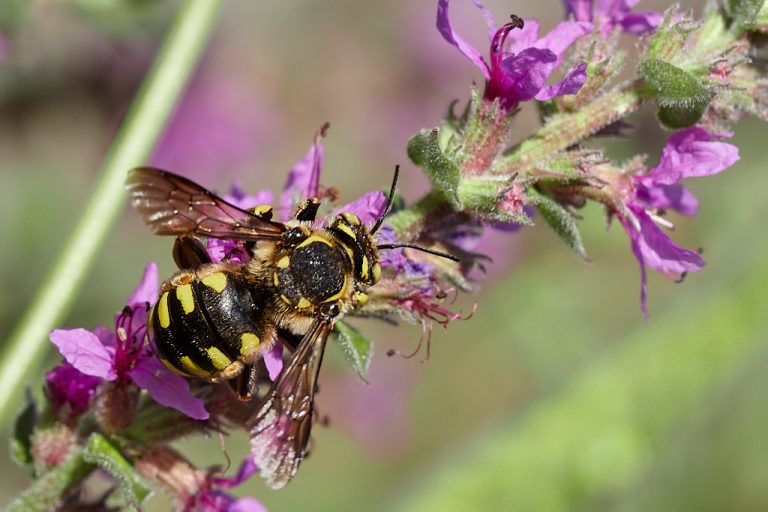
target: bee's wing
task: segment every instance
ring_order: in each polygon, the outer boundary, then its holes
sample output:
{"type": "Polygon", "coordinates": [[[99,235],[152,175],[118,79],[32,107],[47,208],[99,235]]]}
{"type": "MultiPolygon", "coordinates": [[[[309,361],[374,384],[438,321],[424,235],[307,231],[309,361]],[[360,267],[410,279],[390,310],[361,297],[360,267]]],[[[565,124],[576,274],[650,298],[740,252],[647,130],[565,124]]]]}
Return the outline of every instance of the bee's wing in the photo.
{"type": "Polygon", "coordinates": [[[250,428],[251,455],[269,486],[275,489],[283,487],[293,478],[306,453],[312,425],[313,403],[317,379],[327,339],[332,327],[330,323],[317,319],[303,338],[288,364],[260,403],[255,414],[247,423],[250,428]]]}
{"type": "Polygon", "coordinates": [[[130,170],[126,183],[131,197],[131,202],[156,235],[173,235],[194,234],[210,237],[249,241],[268,240],[278,240],[285,229],[283,224],[266,220],[250,213],[231,204],[190,180],[166,171],[148,167],[141,167],[130,170]]]}

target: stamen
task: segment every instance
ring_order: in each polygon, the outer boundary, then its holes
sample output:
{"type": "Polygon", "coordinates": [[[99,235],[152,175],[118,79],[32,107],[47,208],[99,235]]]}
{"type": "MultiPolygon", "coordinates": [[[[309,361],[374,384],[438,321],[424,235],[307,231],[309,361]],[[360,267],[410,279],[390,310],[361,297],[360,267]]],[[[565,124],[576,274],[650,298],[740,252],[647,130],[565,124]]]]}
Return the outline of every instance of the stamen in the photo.
{"type": "Polygon", "coordinates": [[[675,227],[673,223],[651,212],[647,212],[648,214],[655,223],[664,227],[670,230],[674,230],[675,227]]]}

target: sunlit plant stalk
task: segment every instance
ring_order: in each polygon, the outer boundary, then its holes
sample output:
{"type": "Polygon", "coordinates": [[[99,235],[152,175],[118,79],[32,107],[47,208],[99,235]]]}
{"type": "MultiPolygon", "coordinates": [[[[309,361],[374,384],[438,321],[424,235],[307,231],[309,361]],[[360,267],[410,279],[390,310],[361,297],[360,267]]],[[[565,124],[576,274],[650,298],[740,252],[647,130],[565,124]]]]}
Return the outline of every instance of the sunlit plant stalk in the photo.
{"type": "Polygon", "coordinates": [[[93,263],[124,206],[126,195],[124,181],[127,170],[146,161],[171,114],[183,89],[195,67],[208,40],[221,6],[221,0],[190,0],[181,4],[178,13],[159,52],[123,122],[99,174],[99,179],[83,212],[80,219],[26,312],[5,342],[0,360],[0,385],[4,398],[0,403],[0,417],[7,418],[15,406],[32,370],[39,364],[45,351],[49,349],[48,334],[68,313],[93,263]]]}

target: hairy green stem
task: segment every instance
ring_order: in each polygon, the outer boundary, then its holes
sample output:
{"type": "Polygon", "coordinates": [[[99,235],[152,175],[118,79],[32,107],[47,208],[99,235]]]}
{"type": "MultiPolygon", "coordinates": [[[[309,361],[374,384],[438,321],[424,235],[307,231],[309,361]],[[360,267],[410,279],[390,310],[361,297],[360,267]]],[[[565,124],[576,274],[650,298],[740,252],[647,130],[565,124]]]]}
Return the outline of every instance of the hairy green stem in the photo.
{"type": "Polygon", "coordinates": [[[548,157],[575,145],[635,111],[641,106],[644,99],[642,92],[642,82],[638,80],[631,83],[627,86],[600,97],[577,112],[555,115],[535,134],[513,149],[506,155],[496,160],[493,170],[494,173],[505,173],[514,172],[517,166],[548,157]]]}
{"type": "Polygon", "coordinates": [[[4,398],[0,403],[0,417],[6,420],[11,417],[9,408],[14,407],[24,386],[28,383],[31,371],[40,361],[48,345],[47,336],[53,327],[65,317],[84,282],[87,270],[92,264],[123,207],[126,196],[124,181],[127,170],[146,161],[165,125],[208,40],[221,6],[221,0],[191,0],[182,3],[176,19],[167,36],[122,125],[101,170],[99,179],[76,227],[28,309],[4,345],[0,361],[0,390],[4,398]]]}
{"type": "MultiPolygon", "coordinates": [[[[554,115],[536,134],[497,159],[492,166],[492,175],[511,175],[534,162],[545,159],[578,143],[637,110],[642,104],[645,98],[642,92],[642,81],[638,80],[596,99],[577,112],[554,115]]],[[[449,205],[433,191],[412,205],[391,215],[387,222],[397,231],[400,236],[408,239],[416,237],[425,218],[432,213],[445,210],[449,205]]],[[[471,193],[479,189],[463,187],[464,201],[471,205],[471,193]]]]}

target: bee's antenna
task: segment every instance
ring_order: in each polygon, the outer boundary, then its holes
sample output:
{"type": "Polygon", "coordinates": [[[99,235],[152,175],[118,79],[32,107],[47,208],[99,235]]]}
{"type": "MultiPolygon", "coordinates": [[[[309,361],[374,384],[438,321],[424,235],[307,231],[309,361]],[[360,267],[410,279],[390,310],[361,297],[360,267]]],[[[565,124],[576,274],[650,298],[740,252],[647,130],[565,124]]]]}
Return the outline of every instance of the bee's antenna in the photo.
{"type": "Polygon", "coordinates": [[[461,262],[460,258],[450,254],[421,246],[404,243],[398,243],[394,244],[388,244],[376,245],[378,250],[384,249],[410,248],[445,258],[457,262],[461,262]]]}
{"type": "Polygon", "coordinates": [[[400,169],[400,165],[396,165],[393,179],[386,207],[384,211],[377,221],[369,233],[373,236],[381,226],[385,217],[386,217],[391,210],[395,197],[395,193],[400,169]]]}

